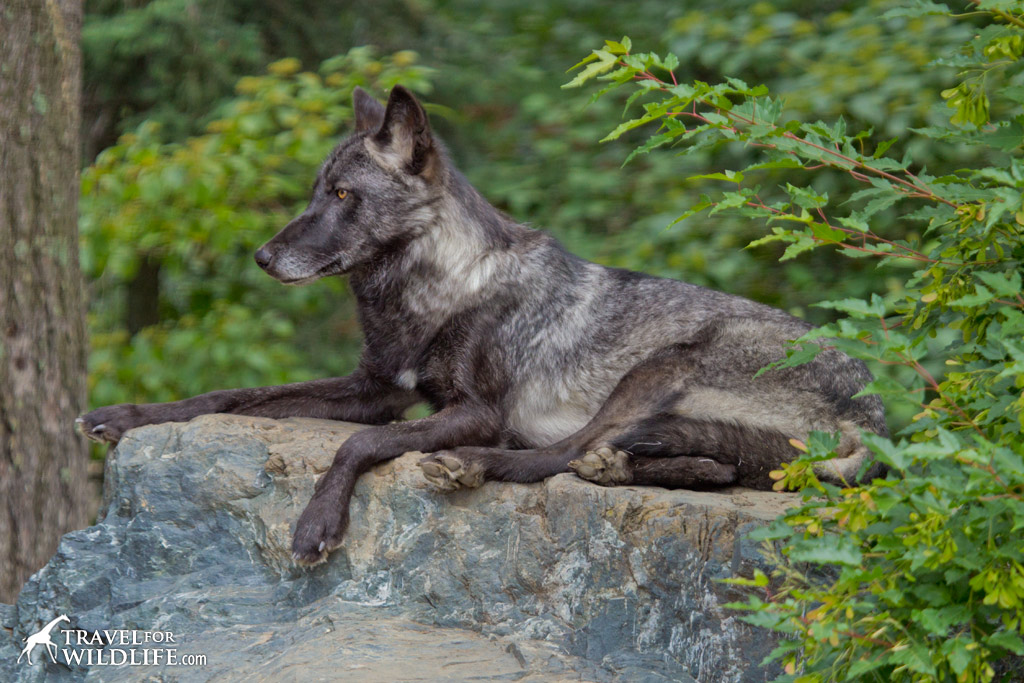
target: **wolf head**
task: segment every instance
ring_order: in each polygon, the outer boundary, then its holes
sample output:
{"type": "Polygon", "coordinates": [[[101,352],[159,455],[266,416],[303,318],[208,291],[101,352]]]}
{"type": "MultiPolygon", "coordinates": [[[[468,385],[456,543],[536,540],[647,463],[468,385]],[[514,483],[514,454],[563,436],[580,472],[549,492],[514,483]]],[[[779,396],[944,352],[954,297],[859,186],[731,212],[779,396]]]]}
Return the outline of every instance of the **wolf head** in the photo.
{"type": "Polygon", "coordinates": [[[440,198],[444,167],[443,152],[432,134],[425,111],[409,90],[395,85],[385,107],[360,88],[354,89],[355,132],[335,148],[319,171],[308,208],[255,253],[255,260],[268,274],[286,284],[303,284],[327,276],[350,272],[404,246],[428,229],[434,214],[430,207],[440,198]]]}

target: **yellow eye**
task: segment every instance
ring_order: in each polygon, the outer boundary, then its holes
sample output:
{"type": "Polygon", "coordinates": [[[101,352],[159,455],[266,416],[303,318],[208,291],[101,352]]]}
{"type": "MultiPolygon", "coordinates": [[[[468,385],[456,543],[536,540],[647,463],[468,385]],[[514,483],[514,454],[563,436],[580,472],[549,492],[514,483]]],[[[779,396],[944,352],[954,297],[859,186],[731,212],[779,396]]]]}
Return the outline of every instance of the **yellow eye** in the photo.
{"type": "Polygon", "coordinates": [[[348,191],[344,189],[338,189],[336,192],[338,198],[340,199],[344,199],[348,196],[348,191]]]}

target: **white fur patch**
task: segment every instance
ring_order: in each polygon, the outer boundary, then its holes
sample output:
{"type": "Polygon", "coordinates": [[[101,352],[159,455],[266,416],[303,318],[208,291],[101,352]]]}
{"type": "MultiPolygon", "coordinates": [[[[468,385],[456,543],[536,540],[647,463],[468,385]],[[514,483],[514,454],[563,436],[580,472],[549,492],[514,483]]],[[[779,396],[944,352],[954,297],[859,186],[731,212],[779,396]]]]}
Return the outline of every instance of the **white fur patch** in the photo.
{"type": "Polygon", "coordinates": [[[814,424],[810,421],[806,413],[815,411],[800,410],[798,402],[801,397],[775,394],[772,398],[753,394],[746,396],[714,388],[694,387],[676,405],[676,411],[680,414],[696,419],[733,422],[751,427],[771,429],[790,436],[803,436],[813,429],[827,431],[836,429],[835,425],[814,424]]]}
{"type": "Polygon", "coordinates": [[[396,379],[396,384],[401,387],[410,390],[416,389],[417,383],[417,373],[415,369],[409,369],[400,373],[396,379]]]}
{"type": "Polygon", "coordinates": [[[563,392],[557,390],[553,391],[549,384],[535,381],[526,384],[517,393],[515,402],[508,418],[508,426],[518,434],[522,440],[535,447],[547,446],[563,439],[578,431],[587,424],[598,409],[592,405],[579,393],[574,397],[565,396],[563,392]]]}
{"type": "Polygon", "coordinates": [[[397,171],[402,169],[412,157],[413,143],[411,136],[403,127],[399,126],[392,129],[392,142],[386,147],[381,147],[371,138],[365,138],[365,147],[368,152],[382,167],[397,171]]]}
{"type": "Polygon", "coordinates": [[[424,208],[423,222],[427,224],[424,234],[410,246],[409,254],[412,261],[432,264],[436,270],[436,277],[419,287],[410,287],[405,291],[406,303],[413,313],[431,317],[446,316],[476,303],[479,294],[492,284],[499,269],[511,266],[511,260],[506,253],[492,250],[485,242],[479,228],[461,208],[450,200],[444,202],[428,215],[424,208]]]}

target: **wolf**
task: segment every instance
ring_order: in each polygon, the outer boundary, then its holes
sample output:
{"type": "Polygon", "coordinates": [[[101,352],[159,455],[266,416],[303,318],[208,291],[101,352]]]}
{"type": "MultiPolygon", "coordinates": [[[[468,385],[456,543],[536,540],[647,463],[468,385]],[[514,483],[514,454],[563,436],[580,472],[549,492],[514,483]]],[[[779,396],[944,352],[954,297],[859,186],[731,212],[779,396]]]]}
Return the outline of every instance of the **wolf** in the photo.
{"type": "Polygon", "coordinates": [[[863,431],[887,436],[883,405],[877,395],[856,396],[873,377],[863,363],[828,347],[807,364],[757,375],[760,369],[784,357],[788,341],[801,337],[811,326],[782,311],[740,297],[677,281],[591,263],[568,252],[552,236],[518,223],[491,205],[454,166],[416,97],[403,86],[395,86],[385,106],[358,87],[353,93],[354,132],[334,149],[320,168],[308,207],[254,254],[258,266],[284,284],[299,285],[330,276],[348,276],[365,340],[358,368],[349,376],[270,387],[216,391],[173,403],[107,406],[79,417],[83,431],[93,439],[114,443],[131,428],[216,412],[279,418],[301,416],[375,424],[342,443],[328,471],[320,479],[293,532],[293,557],[299,564],[316,564],[341,545],[348,520],[348,505],[357,477],[375,464],[416,449],[429,454],[419,462],[426,480],[442,492],[477,486],[488,480],[533,483],[566,471],[601,485],[644,485],[705,489],[736,485],[770,489],[769,472],[799,454],[790,439],[805,439],[812,429],[840,434],[837,458],[820,465],[819,477],[841,484],[871,471],[870,453],[860,438],[863,431]],[[426,400],[436,411],[427,417],[401,422],[406,409],[426,400]]]}

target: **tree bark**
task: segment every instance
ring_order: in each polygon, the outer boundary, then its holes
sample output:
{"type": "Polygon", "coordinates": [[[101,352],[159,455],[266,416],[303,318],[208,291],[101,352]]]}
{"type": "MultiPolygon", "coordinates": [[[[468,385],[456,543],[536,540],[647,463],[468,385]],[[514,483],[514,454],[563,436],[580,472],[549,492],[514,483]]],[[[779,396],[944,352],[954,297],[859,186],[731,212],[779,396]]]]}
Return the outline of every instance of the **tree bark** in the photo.
{"type": "Polygon", "coordinates": [[[82,18],[81,0],[4,0],[0,6],[0,602],[13,602],[24,580],[54,554],[61,533],[86,525],[89,503],[87,477],[88,452],[85,440],[74,429],[74,419],[85,407],[86,351],[83,284],[78,261],[77,203],[79,191],[79,148],[81,61],[79,42],[82,18]]]}

